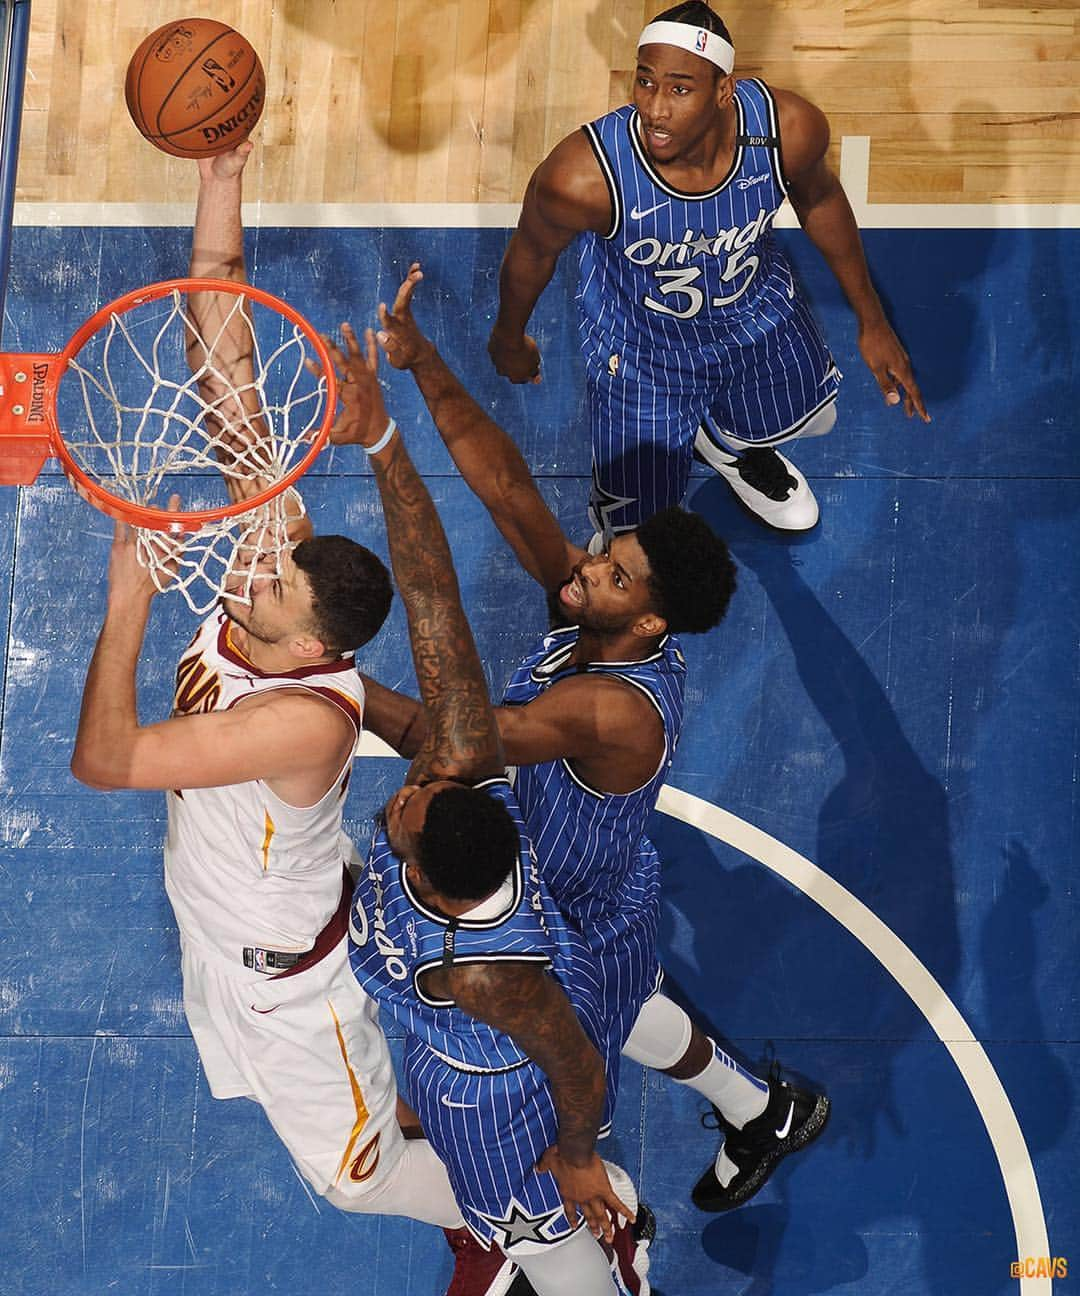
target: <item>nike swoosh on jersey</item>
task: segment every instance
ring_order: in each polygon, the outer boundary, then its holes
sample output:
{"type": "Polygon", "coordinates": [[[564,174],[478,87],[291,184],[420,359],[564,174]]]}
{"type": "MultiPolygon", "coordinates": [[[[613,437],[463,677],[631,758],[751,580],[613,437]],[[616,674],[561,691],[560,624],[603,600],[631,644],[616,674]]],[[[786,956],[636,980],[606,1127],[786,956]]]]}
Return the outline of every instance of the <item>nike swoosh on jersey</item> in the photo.
{"type": "Polygon", "coordinates": [[[647,209],[641,210],[635,207],[632,207],[629,214],[631,219],[635,220],[639,220],[655,212],[661,208],[669,205],[669,200],[665,200],[647,209]]]}
{"type": "Polygon", "coordinates": [[[444,1095],[440,1095],[440,1102],[446,1107],[455,1109],[470,1110],[476,1108],[478,1104],[468,1103],[460,1103],[450,1100],[444,1095]]]}
{"type": "Polygon", "coordinates": [[[782,1127],[778,1128],[774,1131],[777,1140],[781,1141],[787,1137],[791,1128],[794,1110],[794,1104],[793,1100],[789,1107],[786,1119],[782,1127]]]}

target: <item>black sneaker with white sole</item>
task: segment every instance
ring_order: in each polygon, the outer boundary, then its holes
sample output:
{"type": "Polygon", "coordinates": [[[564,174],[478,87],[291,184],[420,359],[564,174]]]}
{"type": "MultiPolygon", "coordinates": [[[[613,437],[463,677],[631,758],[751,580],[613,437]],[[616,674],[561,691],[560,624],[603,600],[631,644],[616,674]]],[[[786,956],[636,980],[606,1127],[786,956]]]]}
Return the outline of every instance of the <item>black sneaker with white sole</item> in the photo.
{"type": "Polygon", "coordinates": [[[695,457],[714,469],[729,485],[742,504],[763,522],[776,529],[796,532],[809,530],[818,522],[819,512],[817,502],[804,476],[794,464],[769,446],[746,449],[737,456],[721,449],[700,429],[695,440],[695,457]]]}
{"type": "Polygon", "coordinates": [[[708,1127],[724,1130],[725,1141],[714,1163],[701,1177],[692,1192],[692,1200],[700,1209],[711,1212],[721,1212],[741,1205],[753,1197],[768,1179],[782,1158],[806,1146],[822,1132],[830,1114],[830,1101],[825,1095],[799,1090],[779,1079],[775,1067],[769,1079],[769,1099],[764,1112],[739,1130],[726,1121],[715,1107],[703,1118],[703,1124],[714,1118],[716,1124],[708,1127]]]}

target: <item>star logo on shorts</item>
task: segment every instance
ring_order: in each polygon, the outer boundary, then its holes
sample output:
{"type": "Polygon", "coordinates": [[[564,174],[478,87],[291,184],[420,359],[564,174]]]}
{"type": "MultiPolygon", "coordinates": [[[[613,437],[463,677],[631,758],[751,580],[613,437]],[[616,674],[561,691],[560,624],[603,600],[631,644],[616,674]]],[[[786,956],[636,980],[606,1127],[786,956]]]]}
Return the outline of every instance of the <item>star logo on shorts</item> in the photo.
{"type": "Polygon", "coordinates": [[[544,1244],[551,1242],[550,1231],[564,1213],[561,1208],[534,1216],[529,1214],[515,1199],[511,1199],[507,1214],[503,1217],[496,1217],[478,1212],[491,1226],[495,1232],[498,1245],[504,1250],[519,1242],[526,1241],[544,1244]]]}
{"type": "Polygon", "coordinates": [[[621,525],[612,521],[612,514],[618,513],[627,505],[636,504],[636,498],[618,496],[604,489],[594,478],[592,484],[592,490],[589,505],[590,520],[597,531],[606,535],[612,535],[628,528],[625,524],[621,525]]]}

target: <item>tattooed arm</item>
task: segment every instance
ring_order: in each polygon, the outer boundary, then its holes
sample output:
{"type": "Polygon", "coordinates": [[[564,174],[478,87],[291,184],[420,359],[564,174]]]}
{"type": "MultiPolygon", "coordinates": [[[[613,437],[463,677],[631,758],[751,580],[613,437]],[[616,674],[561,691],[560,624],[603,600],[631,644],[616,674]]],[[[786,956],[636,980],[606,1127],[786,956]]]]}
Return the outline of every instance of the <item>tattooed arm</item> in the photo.
{"type": "Polygon", "coordinates": [[[576,1224],[579,1210],[593,1232],[611,1239],[614,1228],[608,1211],[617,1211],[631,1219],[629,1209],[615,1195],[595,1146],[605,1095],[604,1072],[600,1056],[585,1034],[565,994],[553,977],[535,965],[508,961],[492,964],[458,965],[444,972],[447,990],[462,1010],[507,1034],[548,1075],[559,1122],[557,1145],[546,1152],[538,1167],[554,1173],[570,1224],[576,1224]]]}
{"type": "MultiPolygon", "coordinates": [[[[409,770],[407,783],[451,777],[480,778],[504,773],[503,753],[478,652],[464,611],[448,542],[428,490],[413,465],[400,434],[396,433],[371,459],[383,507],[393,574],[406,611],[414,666],[428,722],[426,737],[409,770]]],[[[348,355],[329,342],[331,356],[343,375],[342,392],[343,411],[331,436],[334,442],[375,446],[389,425],[377,377],[377,351],[371,329],[366,332],[366,356],[350,326],[342,326],[348,355]]]]}

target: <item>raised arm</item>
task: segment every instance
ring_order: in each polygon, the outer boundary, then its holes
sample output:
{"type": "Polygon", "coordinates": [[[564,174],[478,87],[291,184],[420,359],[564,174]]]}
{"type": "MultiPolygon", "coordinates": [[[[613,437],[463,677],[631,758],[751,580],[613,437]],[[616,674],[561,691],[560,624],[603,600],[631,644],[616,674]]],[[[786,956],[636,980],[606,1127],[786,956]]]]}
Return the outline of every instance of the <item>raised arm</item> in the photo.
{"type": "Polygon", "coordinates": [[[110,557],[107,611],[85,682],[77,736],[71,763],[72,773],[81,781],[104,791],[125,788],[158,789],[212,787],[261,779],[269,784],[277,795],[294,804],[313,804],[332,786],[356,739],[348,720],[332,705],[296,689],[265,694],[225,711],[174,717],[154,724],[139,724],[136,681],[137,664],[157,587],[137,559],[134,533],[125,524],[118,524],[110,557]]]}
{"type": "Polygon", "coordinates": [[[411,461],[400,434],[390,427],[377,378],[377,348],[372,330],[367,330],[365,353],[348,324],[343,326],[347,354],[328,340],[329,352],[341,372],[343,412],[331,436],[336,444],[357,443],[367,448],[383,507],[393,574],[406,611],[415,670],[429,725],[424,743],[410,767],[408,782],[451,777],[481,778],[504,772],[503,754],[482,668],[462,603],[449,545],[429,493],[411,461]]]}
{"type": "Polygon", "coordinates": [[[444,361],[432,342],[421,331],[410,308],[413,294],[423,276],[418,263],[413,263],[397,294],[392,310],[379,304],[380,328],[376,337],[393,367],[410,370],[439,432],[466,483],[487,508],[495,524],[514,551],[524,569],[550,593],[570,578],[573,566],[584,553],[568,541],[540,494],[525,462],[513,441],[476,403],[444,361]]]}
{"type": "Polygon", "coordinates": [[[813,104],[789,91],[774,90],[779,112],[783,164],[788,180],[788,196],[801,225],[835,275],[857,319],[859,348],[889,406],[902,402],[898,386],[903,389],[903,405],[908,416],[915,412],[926,422],[930,421],[907,353],[887,319],[869,274],[862,242],[853,211],[837,176],[829,168],[824,160],[830,137],[827,119],[813,104]]]}
{"type": "MultiPolygon", "coordinates": [[[[265,434],[258,397],[254,387],[253,335],[249,315],[242,308],[242,300],[225,293],[189,293],[188,312],[192,327],[186,334],[187,363],[197,378],[201,397],[214,408],[218,425],[237,430],[237,442],[254,441],[265,434]]],[[[248,140],[231,152],[199,161],[199,188],[188,274],[194,278],[215,278],[246,283],[241,208],[243,171],[253,146],[248,140]]]]}
{"type": "Polygon", "coordinates": [[[538,167],[527,187],[518,224],[504,254],[499,277],[500,305],[487,348],[497,372],[515,383],[540,382],[540,353],[534,340],[524,332],[537,300],[552,277],[559,256],[579,233],[590,228],[603,234],[611,223],[611,206],[606,184],[584,132],[580,130],[563,140],[538,167]]]}
{"type": "MultiPolygon", "coordinates": [[[[255,383],[254,332],[247,300],[226,293],[189,293],[186,359],[197,381],[200,396],[213,412],[207,416],[219,439],[215,450],[232,501],[249,498],[269,485],[264,471],[272,463],[273,455],[266,443],[268,431],[264,418],[262,399],[255,383]]],[[[230,152],[198,161],[200,180],[188,275],[246,283],[241,212],[243,172],[254,145],[247,140],[230,152]]],[[[290,525],[290,537],[297,541],[313,533],[309,520],[299,515],[290,525]]]]}

